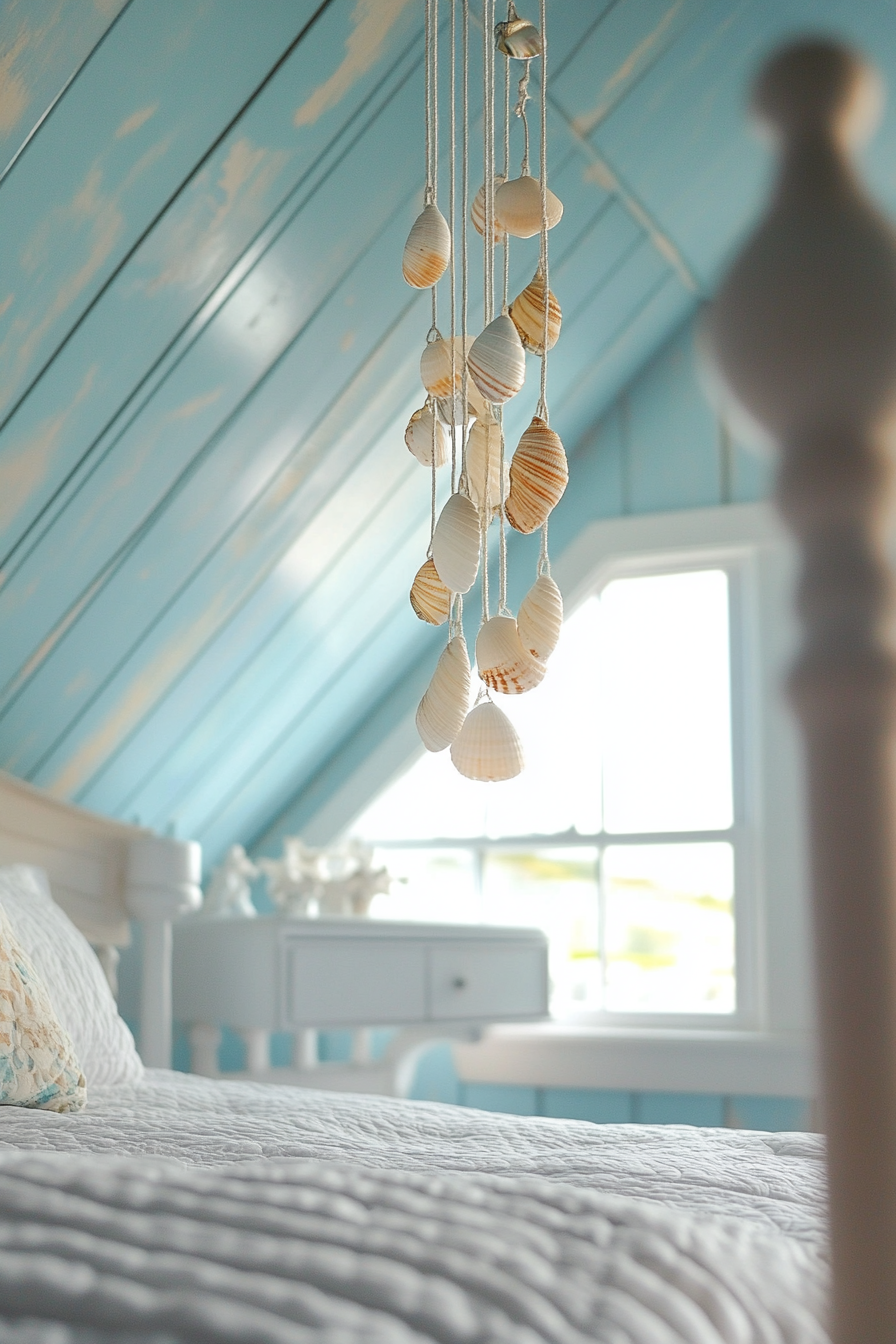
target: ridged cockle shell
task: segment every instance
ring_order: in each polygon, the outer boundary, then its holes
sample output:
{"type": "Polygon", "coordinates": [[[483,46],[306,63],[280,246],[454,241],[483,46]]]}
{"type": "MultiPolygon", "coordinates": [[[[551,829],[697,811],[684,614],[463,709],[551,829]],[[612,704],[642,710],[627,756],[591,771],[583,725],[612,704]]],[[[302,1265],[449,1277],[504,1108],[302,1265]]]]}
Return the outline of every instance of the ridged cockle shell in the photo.
{"type": "MultiPolygon", "coordinates": [[[[526,350],[538,356],[544,354],[545,287],[543,273],[539,270],[530,283],[510,305],[509,314],[520,336],[522,343],[526,350]]],[[[549,291],[548,308],[548,351],[554,346],[559,336],[562,318],[560,306],[553,293],[549,291]]]]}
{"type": "Polygon", "coordinates": [[[423,465],[428,467],[432,466],[433,444],[435,444],[435,464],[438,469],[448,461],[449,449],[449,436],[445,426],[430,406],[425,406],[414,412],[405,432],[405,443],[411,453],[423,465]]]}
{"type": "Polygon", "coordinates": [[[510,490],[505,506],[507,519],[515,529],[523,533],[531,533],[543,524],[565,490],[568,479],[568,467],[565,453],[559,437],[540,417],[535,416],[521,438],[512,458],[510,468],[510,490]]]}
{"type": "Polygon", "coordinates": [[[427,559],[417,573],[410,591],[410,603],[418,618],[432,625],[442,625],[448,618],[452,594],[442,582],[434,565],[432,559],[427,559]]]}
{"type": "MultiPolygon", "coordinates": [[[[514,237],[527,238],[541,231],[542,211],[540,181],[527,175],[506,182],[496,191],[495,204],[496,218],[501,226],[514,237]]],[[[563,205],[557,196],[547,189],[547,226],[549,230],[558,223],[563,213],[563,205]]]]}
{"type": "Polygon", "coordinates": [[[454,494],[446,502],[438,519],[432,541],[432,558],[440,579],[451,592],[466,593],[472,585],[478,572],[480,547],[480,522],[477,508],[466,495],[454,494]]]}
{"type": "MultiPolygon", "coordinates": [[[[470,218],[473,225],[479,235],[485,237],[485,183],[477,191],[470,209],[470,218]]],[[[502,244],[506,238],[506,232],[500,225],[495,217],[493,221],[493,239],[496,244],[502,244]]],[[[505,182],[503,175],[495,175],[493,179],[495,191],[505,182]]]]}
{"type": "MultiPolygon", "coordinates": [[[[490,515],[501,508],[501,451],[503,436],[500,425],[489,414],[488,418],[475,421],[469,433],[466,446],[466,466],[469,489],[472,500],[481,509],[487,509],[490,515]]],[[[509,462],[504,462],[504,499],[509,492],[509,462]]]]}
{"type": "Polygon", "coordinates": [[[537,28],[529,21],[518,16],[495,25],[495,37],[497,49],[507,56],[522,60],[528,60],[541,55],[543,50],[542,41],[537,28]]]}
{"type": "Polygon", "coordinates": [[[403,253],[402,269],[405,280],[415,288],[428,288],[437,282],[447,268],[451,253],[451,237],[448,222],[433,203],[425,206],[411,228],[403,253]]]}
{"type": "Polygon", "coordinates": [[[517,617],[517,626],[521,643],[525,652],[531,657],[544,662],[556,647],[562,627],[563,615],[563,602],[561,593],[555,581],[548,574],[541,574],[520,605],[517,617]]]}
{"type": "Polygon", "coordinates": [[[428,688],[420,702],[416,716],[416,727],[426,749],[432,752],[442,751],[456,740],[468,712],[471,678],[471,672],[466,644],[461,634],[450,641],[442,653],[428,688]]]}
{"type": "Polygon", "coordinates": [[[513,617],[500,615],[490,618],[480,629],[476,643],[476,661],[480,679],[493,690],[510,695],[523,694],[538,685],[544,678],[546,667],[528,656],[524,649],[513,617]]]}
{"type": "Polygon", "coordinates": [[[493,320],[476,339],[469,351],[468,364],[470,375],[485,399],[492,404],[502,404],[514,396],[523,385],[525,378],[525,353],[517,330],[509,317],[503,313],[493,320]]]}
{"type": "MultiPolygon", "coordinates": [[[[420,367],[421,379],[426,390],[435,398],[442,399],[450,396],[452,391],[452,352],[451,339],[439,337],[427,344],[421,357],[420,367]]],[[[456,336],[454,340],[454,374],[453,385],[457,392],[461,392],[464,357],[463,356],[464,347],[461,338],[456,336]]],[[[468,336],[466,340],[466,350],[470,350],[473,344],[473,338],[468,336]]]]}
{"type": "Polygon", "coordinates": [[[451,759],[459,773],[470,779],[482,781],[500,781],[515,777],[523,769],[523,755],[520,740],[512,724],[503,711],[489,700],[485,700],[470,710],[451,748],[451,759]]]}

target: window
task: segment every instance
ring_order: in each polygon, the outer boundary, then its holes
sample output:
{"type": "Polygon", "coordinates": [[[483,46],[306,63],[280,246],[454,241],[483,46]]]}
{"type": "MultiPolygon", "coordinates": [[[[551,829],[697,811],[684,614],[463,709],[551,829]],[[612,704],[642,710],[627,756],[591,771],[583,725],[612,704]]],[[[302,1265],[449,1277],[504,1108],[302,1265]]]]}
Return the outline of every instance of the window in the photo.
{"type": "Polygon", "coordinates": [[[499,697],[522,737],[528,763],[521,777],[503,784],[477,784],[457,776],[446,753],[423,756],[370,806],[352,829],[370,841],[398,881],[372,908],[374,917],[538,925],[551,940],[552,1012],[563,1017],[637,1022],[697,1020],[730,1025],[749,999],[736,929],[748,900],[749,844],[739,763],[740,620],[743,560],[717,556],[655,562],[630,560],[611,569],[567,620],[544,683],[525,697],[499,697]]]}

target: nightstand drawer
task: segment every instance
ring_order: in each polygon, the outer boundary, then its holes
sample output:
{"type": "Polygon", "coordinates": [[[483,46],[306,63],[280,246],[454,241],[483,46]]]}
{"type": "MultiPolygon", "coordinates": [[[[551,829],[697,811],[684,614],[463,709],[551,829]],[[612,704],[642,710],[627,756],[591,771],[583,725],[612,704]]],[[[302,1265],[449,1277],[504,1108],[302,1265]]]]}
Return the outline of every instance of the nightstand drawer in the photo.
{"type": "Polygon", "coordinates": [[[332,939],[312,937],[307,939],[286,940],[284,947],[285,997],[284,1008],[287,1023],[292,1026],[390,1025],[423,1020],[426,1015],[426,958],[424,945],[417,943],[341,937],[332,939]]]}
{"type": "Polygon", "coordinates": [[[543,946],[474,945],[470,942],[446,943],[430,950],[430,990],[429,1017],[435,1020],[533,1017],[547,1014],[546,958],[543,946]]]}

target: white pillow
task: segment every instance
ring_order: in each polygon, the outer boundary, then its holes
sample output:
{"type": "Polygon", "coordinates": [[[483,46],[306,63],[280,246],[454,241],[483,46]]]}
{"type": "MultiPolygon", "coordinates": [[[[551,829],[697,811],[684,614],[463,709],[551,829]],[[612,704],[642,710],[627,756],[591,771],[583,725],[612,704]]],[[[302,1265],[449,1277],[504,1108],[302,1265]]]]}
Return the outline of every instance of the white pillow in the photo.
{"type": "Polygon", "coordinates": [[[23,865],[0,868],[0,899],[15,933],[44,984],[60,1022],[71,1039],[89,1086],[138,1082],[144,1070],[131,1033],[121,1017],[99,961],[86,939],[52,898],[46,875],[39,869],[23,865]]]}

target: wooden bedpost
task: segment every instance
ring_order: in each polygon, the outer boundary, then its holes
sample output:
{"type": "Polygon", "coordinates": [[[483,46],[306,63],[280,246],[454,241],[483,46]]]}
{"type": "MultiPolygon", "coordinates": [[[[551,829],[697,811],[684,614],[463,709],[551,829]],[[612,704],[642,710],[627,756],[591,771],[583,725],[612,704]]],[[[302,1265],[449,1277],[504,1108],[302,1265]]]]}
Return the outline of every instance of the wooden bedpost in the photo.
{"type": "Polygon", "coordinates": [[[734,264],[708,318],[709,346],[718,371],[742,408],[771,435],[780,450],[777,502],[798,543],[803,567],[797,598],[804,639],[789,681],[790,696],[802,727],[807,771],[824,1119],[828,1142],[833,1268],[832,1334],[836,1344],[893,1344],[896,1339],[896,664],[892,643],[893,585],[885,553],[896,399],[896,241],[890,227],[866,199],[847,154],[872,124],[878,99],[876,79],[852,52],[823,40],[792,45],[770,61],[756,84],[754,108],[779,145],[780,167],[766,215],[734,264]]]}

